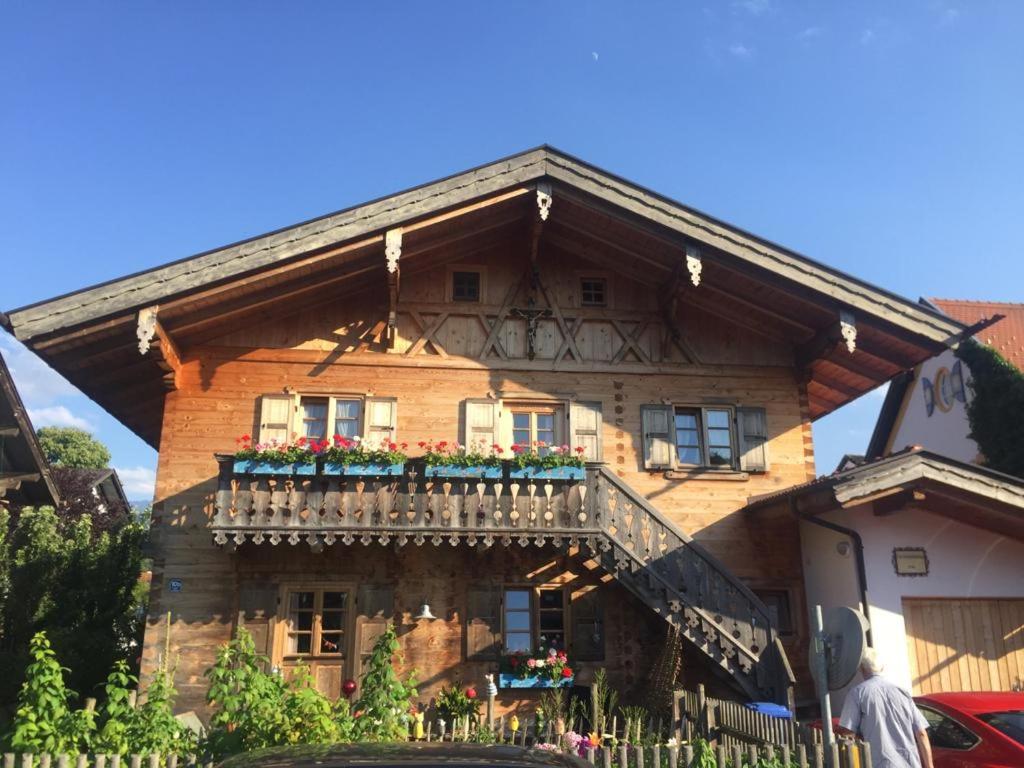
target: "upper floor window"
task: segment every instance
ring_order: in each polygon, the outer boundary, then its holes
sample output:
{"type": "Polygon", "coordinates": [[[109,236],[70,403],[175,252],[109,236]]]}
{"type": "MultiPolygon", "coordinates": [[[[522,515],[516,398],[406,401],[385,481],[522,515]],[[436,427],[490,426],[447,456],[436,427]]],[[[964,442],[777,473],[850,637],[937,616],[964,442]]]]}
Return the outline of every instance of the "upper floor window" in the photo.
{"type": "Polygon", "coordinates": [[[561,435],[559,414],[560,409],[553,406],[531,406],[525,405],[510,405],[512,420],[512,435],[513,443],[522,446],[535,446],[539,453],[545,454],[549,447],[561,444],[561,435]]]}
{"type": "Polygon", "coordinates": [[[295,431],[308,438],[325,439],[337,435],[352,438],[360,433],[361,400],[329,397],[300,397],[299,412],[300,429],[295,431]],[[328,433],[329,424],[333,431],[328,433]]]}
{"type": "Polygon", "coordinates": [[[733,413],[729,408],[675,408],[675,421],[676,449],[679,464],[700,466],[723,467],[732,467],[734,463],[735,451],[734,431],[732,427],[733,413]]]}
{"type": "Polygon", "coordinates": [[[262,395],[260,405],[259,442],[275,441],[282,443],[298,437],[320,440],[330,440],[336,435],[352,438],[360,435],[375,443],[395,439],[397,403],[395,398],[345,395],[332,396],[319,394],[274,394],[262,395]]]}
{"type": "Polygon", "coordinates": [[[452,300],[458,302],[476,302],[480,301],[481,292],[480,288],[481,286],[480,273],[475,271],[454,271],[452,274],[452,300]]]}
{"type": "Polygon", "coordinates": [[[581,279],[580,289],[581,293],[581,306],[595,306],[602,307],[607,305],[607,281],[605,278],[585,277],[581,279]]]}

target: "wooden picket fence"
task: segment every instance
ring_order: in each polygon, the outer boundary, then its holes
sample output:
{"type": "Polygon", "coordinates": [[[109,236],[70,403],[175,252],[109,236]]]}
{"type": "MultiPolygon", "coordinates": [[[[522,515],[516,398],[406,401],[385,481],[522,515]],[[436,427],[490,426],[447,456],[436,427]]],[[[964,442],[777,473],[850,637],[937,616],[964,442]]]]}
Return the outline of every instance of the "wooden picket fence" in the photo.
{"type": "Polygon", "coordinates": [[[133,754],[129,755],[107,754],[64,754],[54,755],[47,753],[35,754],[25,753],[21,754],[3,753],[2,768],[212,768],[213,761],[200,761],[196,755],[183,756],[151,754],[147,755],[133,754]]]}
{"type": "MultiPolygon", "coordinates": [[[[782,757],[783,765],[813,766],[818,768],[828,764],[837,768],[872,768],[870,745],[859,739],[838,737],[831,749],[831,762],[824,753],[823,734],[819,728],[791,719],[775,717],[754,711],[739,703],[708,697],[702,684],[695,690],[676,690],[673,701],[673,730],[679,740],[685,743],[699,738],[715,744],[718,753],[737,754],[769,747],[782,757]]],[[[720,756],[718,766],[722,765],[720,756]]]]}

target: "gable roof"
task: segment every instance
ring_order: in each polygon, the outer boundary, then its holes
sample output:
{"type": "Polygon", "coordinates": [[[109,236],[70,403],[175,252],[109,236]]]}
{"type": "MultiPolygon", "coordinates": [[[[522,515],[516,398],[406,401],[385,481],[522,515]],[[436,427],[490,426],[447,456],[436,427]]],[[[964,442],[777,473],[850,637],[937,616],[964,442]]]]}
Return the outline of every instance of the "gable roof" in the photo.
{"type": "Polygon", "coordinates": [[[945,299],[935,298],[930,301],[953,319],[966,325],[971,325],[998,314],[1005,316],[974,336],[977,340],[993,348],[1019,369],[1024,371],[1024,304],[956,299],[945,299]]]}
{"type": "Polygon", "coordinates": [[[533,195],[550,192],[555,200],[541,237],[545,247],[576,252],[648,283],[655,295],[673,284],[692,247],[698,249],[703,266],[698,285],[673,287],[689,304],[751,333],[779,337],[793,347],[796,366],[806,371],[809,416],[822,416],[958,340],[965,326],[928,306],[903,298],[641,187],[550,147],[542,146],[447,178],[149,270],[10,311],[0,322],[87,394],[154,446],[159,442],[164,386],[151,358],[140,357],[135,337],[139,311],[158,312],[162,330],[177,343],[175,353],[223,335],[223,328],[265,312],[284,312],[292,304],[281,296],[337,300],[339,287],[385,287],[385,233],[403,229],[402,264],[456,257],[455,241],[466,250],[484,238],[527,238],[538,217],[533,195]],[[843,343],[844,320],[856,322],[856,354],[850,354],[843,343]]]}
{"type": "Polygon", "coordinates": [[[1024,540],[1024,479],[947,457],[915,446],[899,452],[774,493],[750,498],[744,511],[756,512],[791,503],[801,503],[800,513],[813,515],[867,503],[894,502],[893,511],[902,508],[917,508],[1002,534],[1024,540]]]}
{"type": "Polygon", "coordinates": [[[39,444],[38,439],[2,354],[0,354],[0,499],[18,505],[57,505],[60,501],[60,495],[52,477],[49,465],[39,444]]]}

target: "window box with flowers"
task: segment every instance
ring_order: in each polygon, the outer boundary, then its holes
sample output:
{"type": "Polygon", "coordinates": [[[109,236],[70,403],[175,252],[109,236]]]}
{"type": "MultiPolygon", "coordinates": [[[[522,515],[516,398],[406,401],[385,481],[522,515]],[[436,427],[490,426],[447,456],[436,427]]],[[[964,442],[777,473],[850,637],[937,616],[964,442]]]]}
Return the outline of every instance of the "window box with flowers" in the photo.
{"type": "Polygon", "coordinates": [[[535,446],[530,446],[515,444],[511,446],[513,457],[511,464],[510,477],[514,479],[542,479],[581,480],[585,478],[584,462],[582,456],[586,449],[581,446],[572,451],[567,445],[557,446],[548,446],[539,441],[535,446]]]}
{"type": "Polygon", "coordinates": [[[422,441],[417,444],[424,451],[423,460],[426,467],[425,472],[426,477],[461,478],[481,478],[498,479],[502,477],[501,455],[502,449],[497,443],[488,447],[483,444],[472,446],[466,446],[458,443],[422,441]]]}
{"type": "Polygon", "coordinates": [[[323,475],[367,476],[390,476],[397,477],[403,474],[407,457],[404,451],[407,447],[407,443],[383,442],[377,447],[370,446],[358,436],[350,438],[335,434],[330,444],[322,449],[323,475]]]}
{"type": "Polygon", "coordinates": [[[282,443],[272,440],[265,443],[253,443],[249,435],[244,435],[235,441],[240,447],[235,451],[233,471],[238,474],[273,475],[316,475],[316,453],[307,442],[305,438],[300,438],[292,444],[282,443]]]}
{"type": "Polygon", "coordinates": [[[565,652],[551,648],[546,651],[542,650],[535,654],[519,654],[506,657],[503,662],[499,678],[501,688],[556,688],[573,686],[575,673],[569,663],[565,652]]]}

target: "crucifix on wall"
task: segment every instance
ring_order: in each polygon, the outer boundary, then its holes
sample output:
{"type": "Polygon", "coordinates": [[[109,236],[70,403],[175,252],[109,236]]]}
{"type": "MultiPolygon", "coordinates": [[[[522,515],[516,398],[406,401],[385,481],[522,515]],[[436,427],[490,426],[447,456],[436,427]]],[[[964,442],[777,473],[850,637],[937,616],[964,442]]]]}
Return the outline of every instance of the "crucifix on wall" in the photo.
{"type": "Polygon", "coordinates": [[[526,309],[514,308],[510,310],[512,315],[526,320],[527,328],[527,356],[529,360],[535,359],[536,353],[536,343],[537,321],[542,318],[547,318],[552,316],[552,311],[548,309],[528,308],[526,309]]]}

